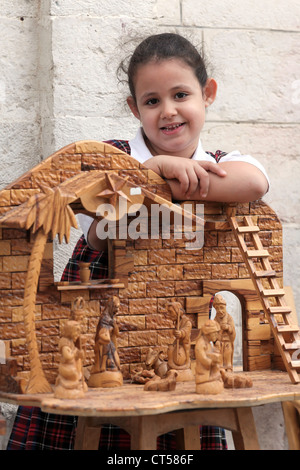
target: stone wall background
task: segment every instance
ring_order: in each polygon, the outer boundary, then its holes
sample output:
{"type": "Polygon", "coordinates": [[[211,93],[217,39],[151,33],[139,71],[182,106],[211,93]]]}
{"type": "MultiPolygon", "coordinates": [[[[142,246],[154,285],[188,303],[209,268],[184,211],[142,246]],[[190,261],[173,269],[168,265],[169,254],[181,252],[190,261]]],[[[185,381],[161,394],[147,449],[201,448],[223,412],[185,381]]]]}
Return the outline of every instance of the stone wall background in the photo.
{"type": "Polygon", "coordinates": [[[150,0],[143,2],[136,0],[83,0],[76,2],[69,0],[2,0],[0,6],[0,183],[1,189],[55,151],[74,141],[89,139],[129,138],[134,135],[138,124],[125,105],[126,89],[117,82],[116,73],[117,65],[134,47],[136,42],[127,44],[129,39],[164,31],[178,31],[203,48],[209,60],[212,74],[219,83],[218,98],[208,112],[206,124],[202,136],[204,148],[211,151],[218,149],[229,151],[237,149],[246,154],[252,154],[265,165],[271,180],[271,188],[264,200],[276,211],[282,221],[284,237],[284,283],[293,287],[298,313],[300,317],[300,197],[298,180],[300,176],[299,135],[300,95],[299,40],[300,6],[297,0],[237,0],[201,2],[197,0],[150,0]]]}

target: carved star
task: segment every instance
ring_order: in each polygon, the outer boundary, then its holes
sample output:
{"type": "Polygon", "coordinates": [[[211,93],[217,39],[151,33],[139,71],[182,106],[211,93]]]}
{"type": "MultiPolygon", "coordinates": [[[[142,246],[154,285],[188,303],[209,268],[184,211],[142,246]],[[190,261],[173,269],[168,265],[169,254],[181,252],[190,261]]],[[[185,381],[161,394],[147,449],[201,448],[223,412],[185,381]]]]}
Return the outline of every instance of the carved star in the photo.
{"type": "Polygon", "coordinates": [[[103,198],[107,198],[110,204],[115,208],[117,200],[120,196],[121,197],[129,201],[130,202],[132,202],[130,198],[121,190],[126,183],[127,183],[128,178],[127,176],[124,180],[123,178],[118,178],[117,175],[111,175],[107,173],[106,172],[105,178],[106,176],[107,188],[96,195],[103,198]]]}

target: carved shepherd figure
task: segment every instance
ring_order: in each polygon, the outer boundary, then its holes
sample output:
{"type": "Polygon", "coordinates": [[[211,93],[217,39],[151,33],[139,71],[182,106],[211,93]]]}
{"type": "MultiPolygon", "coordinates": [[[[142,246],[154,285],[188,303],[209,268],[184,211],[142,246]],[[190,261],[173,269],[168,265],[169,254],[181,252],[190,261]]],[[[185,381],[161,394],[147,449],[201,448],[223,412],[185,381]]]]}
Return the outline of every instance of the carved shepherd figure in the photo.
{"type": "Polygon", "coordinates": [[[95,338],[95,345],[94,349],[95,353],[95,360],[88,383],[89,387],[113,387],[123,385],[123,378],[120,369],[120,362],[117,350],[117,338],[119,334],[119,329],[114,317],[118,311],[120,303],[118,297],[113,296],[107,303],[98,323],[95,338]]]}
{"type": "Polygon", "coordinates": [[[217,345],[220,328],[219,324],[213,320],[207,320],[207,322],[202,326],[200,334],[196,342],[195,348],[196,364],[196,373],[195,377],[196,387],[196,393],[203,394],[217,394],[223,392],[224,386],[220,371],[222,364],[222,355],[217,345]]]}
{"type": "Polygon", "coordinates": [[[174,369],[178,372],[177,377],[177,381],[185,381],[194,380],[194,376],[191,369],[190,351],[191,345],[191,334],[192,324],[186,315],[184,315],[184,311],[180,303],[175,301],[168,303],[167,316],[173,321],[175,328],[173,332],[175,339],[173,344],[168,347],[168,369],[174,369]]]}
{"type": "Polygon", "coordinates": [[[84,379],[82,364],[84,358],[84,354],[83,350],[78,348],[77,346],[81,331],[79,322],[71,320],[64,325],[62,336],[59,342],[60,362],[54,392],[54,396],[57,398],[64,398],[73,399],[83,397],[87,390],[87,386],[84,379]]]}
{"type": "Polygon", "coordinates": [[[231,372],[233,371],[233,364],[234,342],[236,336],[236,332],[234,322],[231,316],[227,311],[226,306],[226,302],[222,295],[218,294],[214,297],[213,305],[216,310],[216,315],[214,319],[220,326],[219,339],[221,352],[223,358],[223,362],[222,366],[226,371],[231,372]]]}

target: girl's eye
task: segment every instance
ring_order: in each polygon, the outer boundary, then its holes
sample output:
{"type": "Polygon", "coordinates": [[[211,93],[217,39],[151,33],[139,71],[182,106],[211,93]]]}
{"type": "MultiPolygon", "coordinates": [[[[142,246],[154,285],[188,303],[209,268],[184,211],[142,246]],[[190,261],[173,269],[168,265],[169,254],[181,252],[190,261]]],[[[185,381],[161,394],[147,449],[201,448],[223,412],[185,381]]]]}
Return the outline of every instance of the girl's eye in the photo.
{"type": "Polygon", "coordinates": [[[152,106],[158,103],[158,99],[157,98],[153,98],[148,100],[147,99],[146,105],[152,106]]]}
{"type": "Polygon", "coordinates": [[[188,96],[188,94],[184,92],[178,92],[177,94],[176,92],[175,98],[180,99],[184,98],[188,96]]]}

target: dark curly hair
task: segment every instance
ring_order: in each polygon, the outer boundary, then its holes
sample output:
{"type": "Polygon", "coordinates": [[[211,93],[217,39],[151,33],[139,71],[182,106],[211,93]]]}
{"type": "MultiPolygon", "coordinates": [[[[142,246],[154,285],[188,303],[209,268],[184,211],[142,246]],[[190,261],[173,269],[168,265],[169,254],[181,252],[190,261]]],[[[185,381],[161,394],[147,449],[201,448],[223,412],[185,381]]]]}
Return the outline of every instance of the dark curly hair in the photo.
{"type": "Polygon", "coordinates": [[[188,40],[179,34],[171,33],[164,33],[160,34],[152,35],[145,39],[137,46],[130,59],[127,68],[123,62],[121,63],[119,69],[126,73],[130,92],[132,97],[136,100],[134,81],[138,67],[147,63],[153,60],[156,61],[171,59],[173,58],[180,59],[193,69],[202,89],[204,87],[207,81],[208,77],[206,66],[203,58],[194,45],[188,40]]]}

